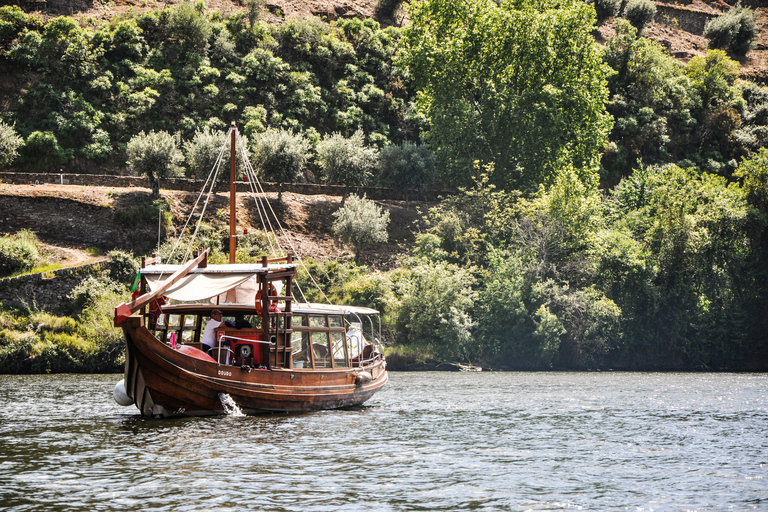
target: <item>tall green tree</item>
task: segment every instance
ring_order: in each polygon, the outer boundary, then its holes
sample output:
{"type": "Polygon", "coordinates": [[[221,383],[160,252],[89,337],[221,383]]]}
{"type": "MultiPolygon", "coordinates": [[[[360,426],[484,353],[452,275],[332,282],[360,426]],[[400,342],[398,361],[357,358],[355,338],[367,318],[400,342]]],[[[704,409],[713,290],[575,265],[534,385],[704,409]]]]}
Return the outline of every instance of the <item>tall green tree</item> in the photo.
{"type": "Polygon", "coordinates": [[[592,7],[580,1],[530,0],[497,3],[493,0],[426,0],[411,4],[411,25],[404,31],[401,63],[408,67],[418,90],[418,103],[430,120],[429,141],[444,171],[442,178],[448,185],[471,186],[475,160],[483,164],[496,163],[490,181],[506,189],[534,190],[537,184],[549,181],[559,167],[568,162],[579,170],[595,166],[612,123],[604,107],[608,98],[607,78],[611,71],[603,62],[591,34],[595,27],[595,13],[592,7]]]}

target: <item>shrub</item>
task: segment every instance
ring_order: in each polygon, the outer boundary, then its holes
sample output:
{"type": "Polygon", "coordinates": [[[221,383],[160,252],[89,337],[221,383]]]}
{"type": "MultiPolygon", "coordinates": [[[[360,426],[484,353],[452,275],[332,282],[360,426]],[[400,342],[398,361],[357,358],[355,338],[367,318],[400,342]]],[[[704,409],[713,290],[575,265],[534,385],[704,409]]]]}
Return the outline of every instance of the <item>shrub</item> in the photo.
{"type": "Polygon", "coordinates": [[[622,0],[594,0],[594,6],[599,24],[611,17],[615,17],[620,12],[622,0]]]}
{"type": "Polygon", "coordinates": [[[0,237],[0,276],[7,276],[31,270],[35,265],[39,258],[39,253],[37,237],[32,231],[23,230],[14,235],[0,237]]]}
{"type": "Polygon", "coordinates": [[[109,260],[107,266],[111,279],[118,282],[127,283],[131,282],[140,266],[137,258],[126,251],[115,250],[108,253],[109,260]]]}
{"type": "Polygon", "coordinates": [[[308,158],[307,158],[310,148],[310,144],[302,134],[294,134],[287,130],[279,129],[270,129],[262,133],[256,135],[252,144],[254,155],[253,160],[254,166],[260,169],[264,179],[278,183],[278,200],[282,200],[282,183],[294,183],[301,175],[308,158]]]}
{"type": "Polygon", "coordinates": [[[333,224],[334,234],[345,243],[354,246],[356,258],[364,246],[373,243],[386,242],[388,238],[387,227],[389,220],[389,212],[378,206],[371,200],[352,194],[349,199],[349,204],[333,213],[335,220],[333,224]]]}
{"type": "Polygon", "coordinates": [[[392,188],[404,192],[407,204],[410,192],[425,192],[433,182],[435,174],[434,169],[435,155],[424,145],[418,145],[407,141],[400,145],[392,145],[384,147],[380,154],[380,178],[383,183],[392,188]]]}
{"type": "Polygon", "coordinates": [[[21,148],[18,161],[21,168],[27,171],[34,172],[45,172],[58,170],[59,166],[63,164],[69,160],[69,152],[63,149],[60,145],[56,137],[52,132],[47,131],[43,132],[38,131],[31,133],[26,142],[21,148]]]}
{"type": "Polygon", "coordinates": [[[181,175],[179,165],[182,160],[182,154],[178,146],[177,138],[165,131],[156,132],[151,130],[148,134],[143,131],[139,135],[133,136],[127,144],[128,163],[132,171],[139,175],[146,175],[149,179],[151,188],[155,190],[156,178],[164,178],[177,177],[181,175]]]}
{"type": "Polygon", "coordinates": [[[709,47],[720,49],[743,55],[754,47],[760,31],[756,23],[755,16],[752,10],[736,6],[732,8],[723,15],[708,21],[704,30],[704,35],[709,41],[709,47]]]}
{"type": "Polygon", "coordinates": [[[363,132],[359,130],[348,139],[337,133],[327,136],[318,144],[317,150],[319,163],[324,173],[323,179],[333,184],[340,184],[345,186],[345,191],[342,200],[342,206],[347,196],[349,187],[365,185],[371,177],[378,164],[378,152],[375,148],[365,147],[364,142],[363,132]]]}
{"type": "Polygon", "coordinates": [[[0,168],[6,168],[11,165],[18,155],[18,148],[23,144],[23,140],[15,131],[14,127],[6,124],[0,121],[0,168]]]}
{"type": "Polygon", "coordinates": [[[625,6],[624,17],[638,30],[638,34],[640,34],[646,26],[652,22],[656,13],[656,8],[655,3],[651,0],[632,0],[625,6]]]}

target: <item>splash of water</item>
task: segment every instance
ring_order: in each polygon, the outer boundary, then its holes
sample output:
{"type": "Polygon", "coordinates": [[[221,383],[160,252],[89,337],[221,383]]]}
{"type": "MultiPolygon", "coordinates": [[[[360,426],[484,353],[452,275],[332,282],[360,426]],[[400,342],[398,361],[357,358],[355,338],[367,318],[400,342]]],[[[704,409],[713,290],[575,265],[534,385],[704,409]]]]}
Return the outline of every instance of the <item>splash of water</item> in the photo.
{"type": "Polygon", "coordinates": [[[221,403],[227,415],[236,417],[245,416],[244,414],[231,397],[231,396],[224,392],[218,394],[221,403]]]}

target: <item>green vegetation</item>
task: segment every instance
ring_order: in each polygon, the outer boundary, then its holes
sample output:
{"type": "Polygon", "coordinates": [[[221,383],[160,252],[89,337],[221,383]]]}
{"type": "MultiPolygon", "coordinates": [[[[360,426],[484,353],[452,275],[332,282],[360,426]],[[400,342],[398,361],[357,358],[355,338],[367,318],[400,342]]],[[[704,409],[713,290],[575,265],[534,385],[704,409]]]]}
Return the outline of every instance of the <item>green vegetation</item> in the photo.
{"type": "Polygon", "coordinates": [[[491,0],[427,0],[411,5],[411,26],[404,30],[402,65],[408,66],[418,91],[419,107],[430,121],[427,140],[436,154],[440,181],[451,186],[472,186],[473,171],[493,162],[491,182],[506,189],[535,190],[540,183],[549,183],[559,167],[570,164],[588,174],[596,167],[611,123],[604,107],[608,97],[606,78],[612,72],[603,62],[591,34],[595,24],[594,9],[580,1],[506,2],[499,4],[491,0]]]}
{"type": "MultiPolygon", "coordinates": [[[[754,44],[753,13],[736,7],[706,27],[712,50],[683,64],[642,33],[655,14],[653,2],[633,0],[614,24],[617,33],[601,48],[593,43],[594,22],[617,15],[617,1],[516,2],[424,0],[410,5],[410,26],[382,28],[372,20],[289,20],[277,27],[259,21],[260,1],[248,1],[246,12],[225,17],[198,4],[185,4],[120,19],[90,30],[65,17],[43,21],[12,6],[0,7],[0,51],[13,71],[40,85],[24,88],[1,116],[0,163],[33,170],[81,166],[126,167],[155,179],[178,175],[205,178],[217,160],[227,123],[235,119],[263,176],[282,184],[305,178],[345,186],[344,198],[362,184],[384,184],[399,189],[409,198],[437,184],[451,193],[423,215],[414,246],[394,269],[376,273],[365,266],[360,249],[387,228],[380,208],[354,195],[336,215],[336,235],[355,248],[355,262],[306,261],[296,282],[309,301],[325,301],[306,273],[311,272],[331,301],[375,307],[383,312],[386,340],[394,360],[452,361],[518,369],[768,369],[768,88],[739,78],[739,64],[728,56],[747,51],[754,44]]],[[[38,319],[42,313],[6,304],[0,338],[2,366],[20,371],[68,368],[77,357],[104,369],[115,362],[111,314],[131,274],[130,258],[116,256],[124,270],[93,277],[71,294],[72,320],[38,319]]],[[[227,232],[203,223],[196,244],[212,248],[211,263],[226,262],[227,232]]],[[[16,235],[0,239],[0,255],[16,267],[28,265],[33,247],[16,235]]],[[[238,261],[255,261],[270,245],[266,234],[256,232],[238,238],[238,261]]],[[[147,202],[113,219],[127,228],[156,220],[161,203],[147,202]]],[[[399,3],[382,0],[378,8],[392,16],[399,3]]],[[[185,245],[169,261],[184,259],[185,245]]],[[[169,241],[160,250],[170,255],[169,241]]]]}
{"type": "Polygon", "coordinates": [[[389,222],[389,212],[379,207],[371,200],[352,194],[347,205],[334,212],[333,232],[342,242],[354,246],[355,256],[359,256],[361,250],[367,245],[384,242],[388,240],[387,226],[389,222]]]}
{"type": "Polygon", "coordinates": [[[0,276],[4,277],[26,272],[34,268],[40,258],[40,249],[36,234],[27,230],[22,230],[14,235],[0,236],[0,276]]]}
{"type": "Polygon", "coordinates": [[[734,6],[726,13],[707,22],[704,31],[704,35],[709,41],[710,48],[727,50],[737,54],[743,55],[751,49],[755,47],[760,31],[757,26],[754,13],[750,9],[734,6]]]}

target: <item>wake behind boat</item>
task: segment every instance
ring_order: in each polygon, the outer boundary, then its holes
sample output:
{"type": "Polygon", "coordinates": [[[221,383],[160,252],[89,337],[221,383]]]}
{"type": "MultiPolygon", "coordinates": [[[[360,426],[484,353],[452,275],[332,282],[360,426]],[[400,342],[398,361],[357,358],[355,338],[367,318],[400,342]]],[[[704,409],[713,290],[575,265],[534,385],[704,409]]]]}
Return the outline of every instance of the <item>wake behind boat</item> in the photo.
{"type": "MultiPolygon", "coordinates": [[[[142,416],[158,417],[221,414],[234,405],[246,414],[274,411],[302,411],[353,406],[364,403],[387,382],[386,364],[380,344],[381,330],[379,312],[373,309],[351,306],[297,302],[292,292],[300,263],[290,253],[273,259],[263,255],[260,263],[235,264],[236,237],[235,226],[235,154],[236,128],[231,128],[230,217],[230,264],[208,265],[209,250],[205,249],[184,264],[172,265],[145,260],[140,271],[138,293],[134,300],[115,307],[115,325],[123,328],[126,345],[125,376],[115,389],[115,399],[122,405],[136,405],[142,416]]],[[[252,183],[258,184],[255,174],[247,164],[252,183]]]]}

